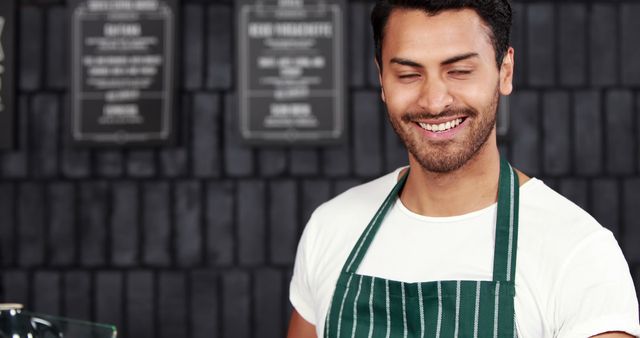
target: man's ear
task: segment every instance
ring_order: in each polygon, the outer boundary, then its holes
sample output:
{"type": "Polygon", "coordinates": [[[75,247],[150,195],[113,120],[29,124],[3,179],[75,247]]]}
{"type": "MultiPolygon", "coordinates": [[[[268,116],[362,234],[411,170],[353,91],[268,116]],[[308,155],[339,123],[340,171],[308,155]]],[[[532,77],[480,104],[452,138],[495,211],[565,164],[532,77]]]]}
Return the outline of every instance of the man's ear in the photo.
{"type": "Polygon", "coordinates": [[[503,59],[500,69],[500,77],[499,88],[501,95],[508,95],[512,92],[513,88],[514,62],[514,49],[511,47],[509,47],[503,59]]]}
{"type": "Polygon", "coordinates": [[[384,92],[384,88],[382,84],[382,74],[380,66],[378,62],[377,58],[374,58],[374,61],[377,68],[378,73],[378,77],[381,90],[381,97],[382,101],[386,103],[385,93],[384,92]]]}

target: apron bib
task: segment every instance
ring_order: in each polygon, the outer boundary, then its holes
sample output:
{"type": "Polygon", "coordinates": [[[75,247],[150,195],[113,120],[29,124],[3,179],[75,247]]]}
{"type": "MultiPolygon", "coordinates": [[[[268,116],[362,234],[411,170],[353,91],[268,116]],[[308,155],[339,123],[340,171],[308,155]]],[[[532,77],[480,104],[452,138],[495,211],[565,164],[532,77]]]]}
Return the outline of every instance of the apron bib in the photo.
{"type": "Polygon", "coordinates": [[[340,273],[325,322],[324,338],[365,338],[464,337],[516,337],[514,310],[516,255],[518,227],[518,177],[506,160],[501,158],[498,195],[493,276],[493,281],[436,281],[408,283],[355,274],[388,211],[392,207],[407,179],[408,171],[396,184],[354,246],[340,273]]]}

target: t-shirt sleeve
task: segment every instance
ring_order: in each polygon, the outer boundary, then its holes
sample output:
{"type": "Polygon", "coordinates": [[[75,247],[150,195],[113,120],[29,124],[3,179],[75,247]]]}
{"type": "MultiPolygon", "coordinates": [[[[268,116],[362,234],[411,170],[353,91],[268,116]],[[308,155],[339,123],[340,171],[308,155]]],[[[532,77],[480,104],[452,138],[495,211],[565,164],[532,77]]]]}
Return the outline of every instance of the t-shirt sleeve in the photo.
{"type": "Polygon", "coordinates": [[[292,278],[290,283],[289,298],[292,305],[299,314],[308,322],[315,325],[316,323],[316,315],[312,282],[310,275],[313,270],[311,257],[312,247],[312,229],[315,221],[312,215],[304,230],[298,245],[294,266],[292,278]]]}
{"type": "Polygon", "coordinates": [[[556,332],[555,337],[562,338],[582,338],[612,331],[621,331],[640,338],[640,332],[638,302],[633,283],[627,263],[618,244],[610,231],[604,229],[589,236],[577,247],[567,259],[556,285],[554,296],[555,310],[554,316],[556,332]]]}

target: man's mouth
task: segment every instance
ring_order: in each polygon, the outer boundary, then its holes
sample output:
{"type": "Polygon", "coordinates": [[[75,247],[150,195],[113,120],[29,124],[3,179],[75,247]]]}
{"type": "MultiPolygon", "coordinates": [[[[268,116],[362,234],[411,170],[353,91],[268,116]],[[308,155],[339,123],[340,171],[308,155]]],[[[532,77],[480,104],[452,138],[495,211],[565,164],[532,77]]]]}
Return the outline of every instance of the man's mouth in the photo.
{"type": "Polygon", "coordinates": [[[467,118],[465,117],[461,118],[457,118],[450,121],[438,123],[431,123],[417,122],[418,125],[425,130],[437,133],[440,133],[448,131],[457,127],[467,118]]]}

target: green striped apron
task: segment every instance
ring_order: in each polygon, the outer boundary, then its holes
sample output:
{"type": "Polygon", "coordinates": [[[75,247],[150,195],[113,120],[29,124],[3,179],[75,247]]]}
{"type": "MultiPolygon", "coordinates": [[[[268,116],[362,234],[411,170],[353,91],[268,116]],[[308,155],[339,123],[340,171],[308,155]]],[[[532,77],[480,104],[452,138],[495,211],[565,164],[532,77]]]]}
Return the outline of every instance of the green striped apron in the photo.
{"type": "Polygon", "coordinates": [[[518,225],[518,177],[506,160],[501,159],[499,181],[493,276],[493,281],[436,281],[408,283],[355,274],[387,212],[392,206],[405,183],[408,173],[401,178],[387,197],[354,246],[339,276],[325,322],[324,337],[350,338],[357,337],[404,337],[516,337],[514,308],[516,256],[518,225]]]}

